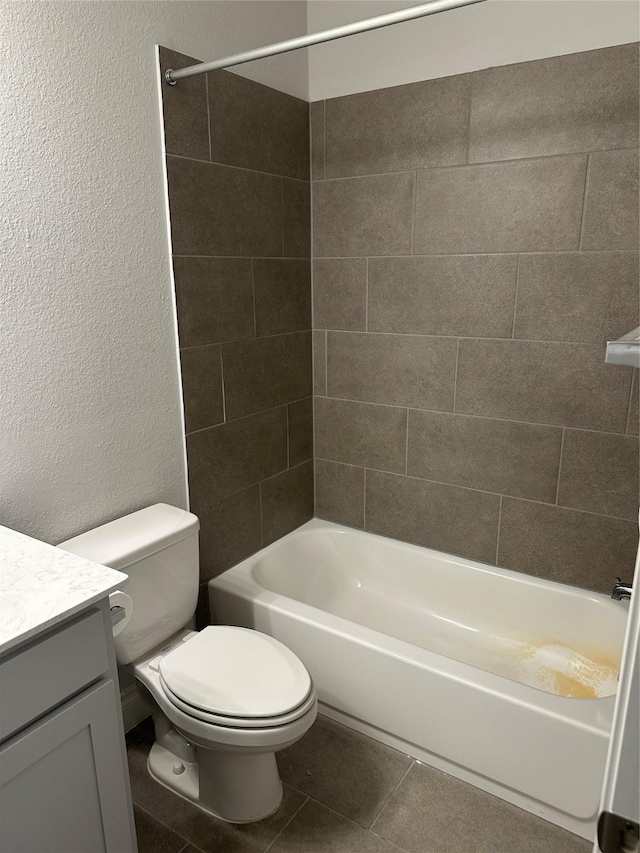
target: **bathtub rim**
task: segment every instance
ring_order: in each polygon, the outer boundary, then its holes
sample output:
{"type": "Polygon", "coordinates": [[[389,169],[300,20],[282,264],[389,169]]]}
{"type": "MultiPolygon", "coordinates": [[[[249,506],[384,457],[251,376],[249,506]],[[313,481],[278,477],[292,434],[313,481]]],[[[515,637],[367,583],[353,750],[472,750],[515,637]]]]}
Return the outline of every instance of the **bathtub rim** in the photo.
{"type": "Polygon", "coordinates": [[[218,589],[250,599],[258,604],[307,624],[321,625],[323,629],[402,660],[410,660],[419,667],[437,673],[443,677],[470,685],[483,692],[499,696],[512,703],[529,707],[533,706],[546,716],[567,720],[580,727],[608,737],[611,729],[616,694],[597,698],[582,698],[559,696],[416,645],[281,593],[274,592],[261,584],[256,576],[257,565],[263,557],[277,550],[285,542],[313,531],[342,532],[361,538],[384,540],[403,550],[424,552],[446,562],[461,563],[475,570],[505,578],[529,586],[552,590],[561,594],[599,602],[608,601],[605,594],[487,564],[373,533],[314,518],[207,582],[210,601],[218,589]]]}

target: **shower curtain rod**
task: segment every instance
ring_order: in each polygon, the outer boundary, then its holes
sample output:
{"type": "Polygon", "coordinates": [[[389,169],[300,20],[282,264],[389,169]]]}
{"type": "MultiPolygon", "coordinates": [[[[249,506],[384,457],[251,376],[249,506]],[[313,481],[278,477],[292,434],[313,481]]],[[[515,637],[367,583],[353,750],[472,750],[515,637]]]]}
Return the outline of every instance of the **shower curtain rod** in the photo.
{"type": "Polygon", "coordinates": [[[426,3],[312,34],[295,38],[260,48],[250,50],[221,59],[186,67],[178,70],[168,69],[165,73],[166,82],[170,85],[174,85],[181,79],[283,53],[403,22],[449,10],[486,1],[484,0],[433,0],[426,3]]]}

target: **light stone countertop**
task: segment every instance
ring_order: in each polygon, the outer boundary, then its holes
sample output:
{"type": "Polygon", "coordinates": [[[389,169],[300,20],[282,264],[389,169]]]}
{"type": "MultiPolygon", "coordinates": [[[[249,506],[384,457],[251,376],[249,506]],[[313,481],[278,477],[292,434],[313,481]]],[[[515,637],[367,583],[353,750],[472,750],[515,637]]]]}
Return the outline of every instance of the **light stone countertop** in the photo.
{"type": "Polygon", "coordinates": [[[127,579],[127,575],[77,556],[0,525],[0,655],[5,652],[83,610],[121,586],[127,579]]]}

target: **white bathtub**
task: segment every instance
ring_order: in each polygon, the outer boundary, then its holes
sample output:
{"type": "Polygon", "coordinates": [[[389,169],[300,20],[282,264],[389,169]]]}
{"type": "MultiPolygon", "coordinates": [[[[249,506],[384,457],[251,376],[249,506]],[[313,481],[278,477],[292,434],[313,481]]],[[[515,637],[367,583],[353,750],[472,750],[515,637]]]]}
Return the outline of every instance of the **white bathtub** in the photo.
{"type": "Polygon", "coordinates": [[[283,641],[305,662],[314,679],[324,714],[576,833],[592,840],[611,723],[628,606],[605,596],[486,565],[314,519],[209,583],[212,621],[254,627],[283,641]]]}

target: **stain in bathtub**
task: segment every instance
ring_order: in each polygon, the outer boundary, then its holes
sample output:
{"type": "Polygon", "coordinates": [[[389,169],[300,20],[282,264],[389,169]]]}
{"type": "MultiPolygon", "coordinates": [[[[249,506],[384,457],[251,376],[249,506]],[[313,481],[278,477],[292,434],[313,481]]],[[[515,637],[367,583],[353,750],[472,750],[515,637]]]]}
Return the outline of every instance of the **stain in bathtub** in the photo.
{"type": "Polygon", "coordinates": [[[530,685],[554,694],[570,698],[599,698],[616,693],[620,664],[609,656],[593,652],[584,654],[560,642],[551,639],[528,644],[520,649],[519,658],[522,671],[522,680],[530,685]]]}

